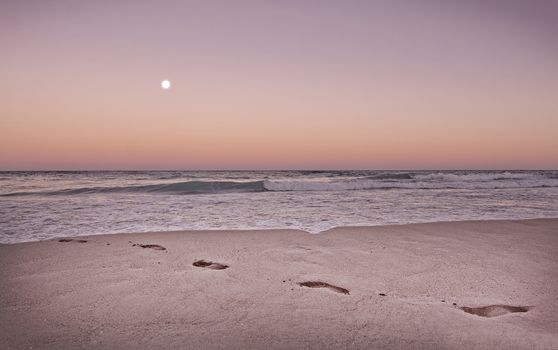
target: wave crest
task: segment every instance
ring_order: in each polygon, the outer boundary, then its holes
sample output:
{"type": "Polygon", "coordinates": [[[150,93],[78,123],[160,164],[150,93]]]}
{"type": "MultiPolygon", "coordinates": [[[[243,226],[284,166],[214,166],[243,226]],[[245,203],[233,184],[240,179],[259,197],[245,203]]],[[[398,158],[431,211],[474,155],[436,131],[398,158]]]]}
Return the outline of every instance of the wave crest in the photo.
{"type": "Polygon", "coordinates": [[[489,172],[470,173],[448,172],[385,172],[361,177],[335,179],[330,177],[290,179],[275,179],[244,181],[189,181],[142,185],[136,184],[125,186],[85,187],[69,188],[47,191],[31,191],[2,193],[0,197],[36,195],[47,196],[116,193],[129,193],[174,194],[178,195],[199,194],[234,193],[277,191],[340,191],[390,189],[492,189],[525,188],[558,187],[558,179],[554,173],[547,174],[537,173],[489,172]]]}
{"type": "Polygon", "coordinates": [[[155,193],[178,194],[199,194],[237,192],[262,192],[266,190],[263,185],[263,181],[244,182],[222,181],[188,181],[184,182],[134,186],[110,187],[88,187],[67,189],[45,192],[18,192],[3,194],[1,196],[45,195],[69,195],[88,194],[111,193],[155,193]]]}

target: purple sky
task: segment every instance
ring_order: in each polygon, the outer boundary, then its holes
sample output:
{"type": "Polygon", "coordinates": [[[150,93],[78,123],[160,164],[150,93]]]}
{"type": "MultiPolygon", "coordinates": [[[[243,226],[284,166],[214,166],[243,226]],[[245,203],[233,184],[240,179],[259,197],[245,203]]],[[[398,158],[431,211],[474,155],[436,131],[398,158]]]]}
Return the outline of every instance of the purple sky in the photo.
{"type": "Polygon", "coordinates": [[[558,1],[166,1],[0,1],[0,169],[108,169],[325,168],[558,168],[558,1]],[[172,82],[172,89],[163,92],[159,83],[166,78],[172,82]]]}

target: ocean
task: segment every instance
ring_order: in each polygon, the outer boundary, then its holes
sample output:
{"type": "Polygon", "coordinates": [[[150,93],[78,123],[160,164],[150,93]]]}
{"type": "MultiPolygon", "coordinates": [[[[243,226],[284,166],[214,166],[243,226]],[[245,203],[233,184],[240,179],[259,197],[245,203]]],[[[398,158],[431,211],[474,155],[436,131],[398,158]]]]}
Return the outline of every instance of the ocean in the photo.
{"type": "Polygon", "coordinates": [[[0,172],[0,243],[11,243],[41,240],[64,236],[133,232],[191,230],[291,228],[316,233],[338,226],[376,225],[465,220],[558,218],[558,171],[43,171],[23,171],[19,172],[0,172]]]}

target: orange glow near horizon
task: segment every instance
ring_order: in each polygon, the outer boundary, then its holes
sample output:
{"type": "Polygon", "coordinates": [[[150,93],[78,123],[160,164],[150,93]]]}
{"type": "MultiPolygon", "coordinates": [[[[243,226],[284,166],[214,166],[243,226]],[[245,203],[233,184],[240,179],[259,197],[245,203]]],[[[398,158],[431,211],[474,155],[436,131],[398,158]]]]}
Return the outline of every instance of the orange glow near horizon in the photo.
{"type": "Polygon", "coordinates": [[[336,8],[290,8],[287,4],[213,7],[196,4],[195,16],[178,2],[171,6],[140,5],[132,10],[119,1],[110,9],[94,4],[47,8],[38,1],[36,10],[7,5],[0,17],[0,96],[0,170],[103,169],[536,169],[558,169],[558,49],[552,33],[558,33],[557,25],[542,22],[537,18],[493,17],[475,9],[431,8],[429,13],[386,7],[381,15],[366,6],[358,11],[340,11],[336,8]],[[161,90],[161,80],[170,79],[173,88],[161,90]]]}

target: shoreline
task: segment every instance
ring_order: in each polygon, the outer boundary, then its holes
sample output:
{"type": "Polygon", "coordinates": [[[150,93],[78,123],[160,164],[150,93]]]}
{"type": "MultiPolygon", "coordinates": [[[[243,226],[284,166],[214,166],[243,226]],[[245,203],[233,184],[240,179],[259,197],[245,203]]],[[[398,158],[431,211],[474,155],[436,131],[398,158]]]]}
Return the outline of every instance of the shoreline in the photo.
{"type": "Polygon", "coordinates": [[[12,349],[27,348],[145,349],[300,348],[422,348],[541,349],[558,347],[558,336],[555,331],[558,322],[558,219],[530,219],[445,222],[336,228],[312,235],[300,230],[226,230],[125,233],[70,237],[0,245],[0,348],[12,349]]]}
{"type": "Polygon", "coordinates": [[[27,241],[11,243],[4,243],[0,242],[0,246],[9,246],[21,244],[25,244],[43,242],[67,238],[88,238],[119,235],[133,235],[156,234],[174,234],[217,233],[221,232],[225,233],[262,232],[291,231],[299,232],[313,236],[316,235],[323,235],[329,232],[334,231],[358,229],[359,230],[367,229],[384,228],[421,225],[442,224],[481,223],[516,222],[521,222],[554,220],[558,220],[558,217],[538,217],[540,218],[518,219],[497,219],[475,220],[432,221],[425,222],[399,223],[372,225],[338,226],[334,227],[318,232],[311,232],[303,229],[295,228],[267,228],[233,229],[210,229],[188,230],[151,231],[129,232],[120,232],[93,234],[77,235],[62,235],[50,238],[39,240],[27,241]]]}

